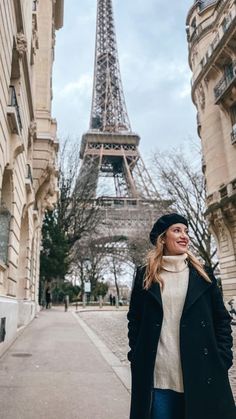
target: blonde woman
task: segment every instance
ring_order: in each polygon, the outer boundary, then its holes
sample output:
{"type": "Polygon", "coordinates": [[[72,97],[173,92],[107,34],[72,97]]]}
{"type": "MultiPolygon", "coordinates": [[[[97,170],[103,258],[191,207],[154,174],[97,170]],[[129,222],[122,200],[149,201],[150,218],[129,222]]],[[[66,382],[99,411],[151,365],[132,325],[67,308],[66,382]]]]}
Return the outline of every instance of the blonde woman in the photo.
{"type": "Polygon", "coordinates": [[[236,419],[236,411],[227,371],[232,365],[232,342],[230,317],[224,305],[220,291],[210,270],[205,270],[198,260],[189,252],[188,222],[184,216],[174,213],[161,216],[154,225],[149,238],[155,247],[149,252],[146,266],[137,269],[128,314],[128,333],[130,349],[128,357],[131,363],[132,381],[132,391],[130,419],[236,419]]]}

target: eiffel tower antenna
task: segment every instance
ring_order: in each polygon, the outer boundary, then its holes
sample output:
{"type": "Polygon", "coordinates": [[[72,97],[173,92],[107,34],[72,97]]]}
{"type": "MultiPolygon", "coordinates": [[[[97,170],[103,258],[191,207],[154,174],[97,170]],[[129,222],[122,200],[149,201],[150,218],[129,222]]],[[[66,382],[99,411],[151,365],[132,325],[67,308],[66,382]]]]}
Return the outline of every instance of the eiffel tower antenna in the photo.
{"type": "Polygon", "coordinates": [[[90,125],[90,129],[97,129],[104,132],[115,132],[126,131],[131,132],[131,127],[126,107],[121,78],[116,37],[112,0],[100,0],[97,4],[97,27],[96,36],[95,59],[94,83],[90,125]]]}
{"type": "Polygon", "coordinates": [[[83,135],[81,144],[80,155],[82,162],[79,178],[77,184],[78,191],[85,178],[90,174],[90,194],[94,199],[98,197],[98,187],[101,177],[103,187],[108,178],[113,179],[113,188],[112,193],[110,187],[108,195],[113,197],[137,199],[158,199],[158,193],[152,180],[145,166],[138,149],[140,137],[132,131],[126,107],[121,79],[115,28],[112,0],[97,0],[97,21],[94,74],[93,95],[89,130],[83,135]]]}

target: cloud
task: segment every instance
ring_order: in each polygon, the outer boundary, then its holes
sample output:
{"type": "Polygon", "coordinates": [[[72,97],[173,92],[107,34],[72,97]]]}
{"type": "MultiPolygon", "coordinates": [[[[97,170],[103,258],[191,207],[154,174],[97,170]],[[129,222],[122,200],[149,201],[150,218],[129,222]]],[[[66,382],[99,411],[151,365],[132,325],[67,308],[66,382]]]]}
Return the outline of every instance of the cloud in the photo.
{"type": "Polygon", "coordinates": [[[180,91],[179,96],[182,100],[183,99],[190,97],[191,93],[191,87],[189,82],[185,84],[180,91]]]}
{"type": "MultiPolygon", "coordinates": [[[[150,0],[146,2],[139,0],[120,1],[114,0],[114,13],[115,19],[122,80],[129,116],[133,130],[141,136],[140,149],[145,153],[157,146],[163,148],[181,144],[184,138],[196,136],[196,111],[192,103],[190,82],[191,74],[188,65],[188,50],[185,29],[185,21],[189,8],[193,5],[193,0],[183,0],[171,3],[160,0],[150,0]]],[[[56,58],[54,67],[53,86],[54,94],[53,111],[58,121],[58,126],[60,131],[73,137],[81,138],[83,132],[88,129],[92,96],[94,48],[96,21],[96,0],[70,0],[70,6],[65,1],[65,23],[63,29],[57,33],[56,58]]]]}
{"type": "Polygon", "coordinates": [[[73,94],[78,93],[81,95],[85,94],[86,95],[88,91],[92,91],[92,85],[93,81],[91,75],[92,74],[82,74],[77,81],[73,81],[69,82],[58,92],[59,96],[64,97],[64,98],[73,94]]]}

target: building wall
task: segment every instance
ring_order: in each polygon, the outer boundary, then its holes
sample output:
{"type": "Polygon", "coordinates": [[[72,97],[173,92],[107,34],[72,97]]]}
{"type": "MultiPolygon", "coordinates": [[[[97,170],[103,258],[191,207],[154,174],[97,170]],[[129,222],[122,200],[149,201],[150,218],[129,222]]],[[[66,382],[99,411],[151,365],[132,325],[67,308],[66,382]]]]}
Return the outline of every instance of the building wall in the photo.
{"type": "Polygon", "coordinates": [[[189,48],[189,64],[193,72],[192,85],[192,98],[197,110],[197,118],[198,132],[201,139],[203,155],[203,170],[206,179],[207,197],[207,216],[217,241],[224,295],[226,300],[236,294],[236,2],[232,0],[219,0],[215,1],[195,2],[189,12],[187,19],[187,32],[189,48]]]}
{"type": "Polygon", "coordinates": [[[9,0],[0,3],[0,355],[16,336],[18,330],[32,319],[38,308],[39,262],[42,220],[45,210],[52,207],[57,198],[57,171],[55,163],[58,146],[56,131],[56,123],[51,114],[52,86],[52,72],[55,44],[55,32],[63,25],[63,0],[9,0]]]}

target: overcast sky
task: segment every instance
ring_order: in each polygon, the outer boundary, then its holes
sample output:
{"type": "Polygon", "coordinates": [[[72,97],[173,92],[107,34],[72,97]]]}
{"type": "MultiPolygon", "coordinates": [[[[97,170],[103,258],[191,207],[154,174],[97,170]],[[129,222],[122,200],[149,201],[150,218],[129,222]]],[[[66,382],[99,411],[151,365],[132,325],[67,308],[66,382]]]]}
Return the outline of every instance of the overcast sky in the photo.
{"type": "MultiPolygon", "coordinates": [[[[128,112],[133,131],[137,132],[141,137],[140,149],[143,155],[147,156],[157,148],[164,150],[170,147],[178,146],[192,138],[196,138],[196,112],[191,100],[190,87],[191,74],[188,65],[188,57],[185,24],[187,13],[194,0],[169,1],[165,0],[113,0],[114,6],[117,39],[122,79],[128,112]]],[[[64,27],[57,33],[56,52],[53,77],[53,114],[58,122],[58,132],[60,138],[69,136],[80,141],[82,133],[88,129],[89,125],[92,91],[95,39],[97,0],[65,0],[64,27]]]]}

